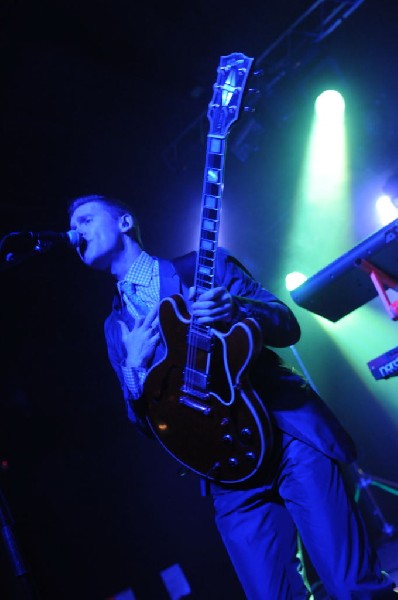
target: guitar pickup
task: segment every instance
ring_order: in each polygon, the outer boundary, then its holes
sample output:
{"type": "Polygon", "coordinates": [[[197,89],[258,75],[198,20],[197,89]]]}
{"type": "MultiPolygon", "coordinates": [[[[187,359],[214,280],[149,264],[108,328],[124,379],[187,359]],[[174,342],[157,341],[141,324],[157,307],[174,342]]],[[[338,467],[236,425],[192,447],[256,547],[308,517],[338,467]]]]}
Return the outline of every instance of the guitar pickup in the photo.
{"type": "Polygon", "coordinates": [[[193,329],[189,334],[188,339],[188,345],[193,346],[198,349],[208,353],[212,351],[213,347],[214,347],[213,336],[208,333],[207,331],[203,332],[198,331],[193,329]]]}
{"type": "Polygon", "coordinates": [[[211,407],[200,402],[201,401],[191,399],[186,396],[183,396],[179,398],[179,402],[184,405],[206,416],[210,416],[210,415],[212,411],[211,407]]]}
{"type": "Polygon", "coordinates": [[[200,395],[202,397],[206,397],[208,386],[208,378],[207,374],[187,367],[184,371],[184,379],[185,383],[183,391],[196,395],[200,395]]]}

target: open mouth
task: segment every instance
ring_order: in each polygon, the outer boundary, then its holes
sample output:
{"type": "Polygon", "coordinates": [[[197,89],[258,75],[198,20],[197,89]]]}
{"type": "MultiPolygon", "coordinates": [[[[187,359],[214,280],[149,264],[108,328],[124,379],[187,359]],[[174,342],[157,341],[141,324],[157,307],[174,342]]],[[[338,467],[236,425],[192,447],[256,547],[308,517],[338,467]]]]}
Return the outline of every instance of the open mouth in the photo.
{"type": "Polygon", "coordinates": [[[78,251],[81,257],[83,258],[85,253],[87,249],[88,243],[86,239],[82,237],[81,236],[78,250],[78,251]]]}

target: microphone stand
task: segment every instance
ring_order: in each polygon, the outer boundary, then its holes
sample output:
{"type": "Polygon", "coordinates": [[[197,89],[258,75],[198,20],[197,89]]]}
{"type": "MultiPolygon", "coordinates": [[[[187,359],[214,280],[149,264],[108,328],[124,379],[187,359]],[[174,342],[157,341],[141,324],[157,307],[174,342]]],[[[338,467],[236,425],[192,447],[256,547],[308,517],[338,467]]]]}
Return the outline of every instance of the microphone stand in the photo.
{"type": "Polygon", "coordinates": [[[34,256],[36,252],[32,250],[31,252],[18,256],[18,257],[14,254],[8,254],[6,258],[0,264],[0,271],[5,271],[13,267],[15,267],[24,262],[28,259],[34,256]]]}
{"type": "Polygon", "coordinates": [[[376,486],[391,494],[398,496],[398,482],[391,481],[373,476],[366,473],[355,463],[352,464],[358,476],[358,482],[355,488],[355,500],[358,504],[362,490],[365,490],[367,496],[372,506],[373,514],[381,521],[381,532],[391,538],[397,529],[392,524],[387,522],[380,508],[376,502],[372,493],[369,488],[371,486],[376,486]]]}
{"type": "Polygon", "coordinates": [[[4,271],[10,268],[15,267],[38,254],[43,254],[49,250],[54,245],[48,241],[35,240],[33,244],[30,244],[30,249],[18,252],[14,250],[7,252],[6,248],[7,242],[10,242],[19,235],[19,232],[13,232],[5,235],[0,241],[0,271],[4,271]]]}
{"type": "Polygon", "coordinates": [[[0,487],[0,545],[1,555],[4,555],[9,576],[6,580],[7,592],[8,590],[14,600],[39,600],[39,597],[30,580],[30,574],[19,549],[14,530],[15,523],[3,492],[0,487]]]}
{"type": "MultiPolygon", "coordinates": [[[[361,491],[364,489],[373,509],[373,514],[379,518],[381,522],[381,532],[391,537],[395,534],[395,527],[386,521],[373,495],[369,489],[369,485],[377,486],[385,491],[398,496],[398,482],[394,482],[366,474],[355,462],[351,466],[355,471],[358,477],[358,481],[355,487],[354,499],[357,504],[359,502],[361,491]]],[[[299,354],[294,346],[289,346],[293,353],[305,376],[315,391],[319,394],[312,379],[311,378],[299,354]]]]}
{"type": "MultiPolygon", "coordinates": [[[[359,502],[361,491],[364,490],[373,508],[373,515],[377,516],[381,523],[381,532],[391,538],[395,532],[395,527],[386,521],[381,510],[369,488],[370,484],[376,486],[386,491],[398,496],[398,483],[375,477],[365,473],[355,462],[349,468],[355,470],[358,477],[358,482],[355,487],[354,499],[357,504],[359,502]]],[[[318,575],[314,569],[306,551],[299,538],[299,553],[304,564],[304,573],[313,594],[313,598],[326,598],[326,593],[320,580],[318,575]]],[[[295,346],[289,346],[302,371],[307,380],[316,393],[319,393],[295,346]]]]}
{"type": "MultiPolygon", "coordinates": [[[[0,485],[0,559],[4,559],[7,571],[5,575],[5,584],[12,600],[39,600],[40,597],[21,553],[14,530],[15,522],[5,496],[0,485]]],[[[6,234],[0,241],[0,272],[18,265],[38,254],[43,254],[53,247],[54,243],[50,240],[44,240],[36,239],[32,241],[22,250],[7,250],[7,242],[19,236],[19,232],[6,234]]],[[[4,470],[0,464],[0,472],[4,470]]]]}
{"type": "MultiPolygon", "coordinates": [[[[17,539],[14,531],[15,523],[9,506],[5,496],[0,485],[0,557],[5,567],[4,572],[4,584],[9,595],[15,600],[39,600],[39,595],[32,583],[30,574],[18,545],[17,539]]],[[[14,252],[6,252],[4,247],[13,234],[7,234],[0,241],[0,254],[4,254],[0,259],[0,271],[4,271],[20,264],[29,258],[42,251],[37,245],[18,255],[14,252]]],[[[0,471],[7,470],[0,467],[0,471]]]]}

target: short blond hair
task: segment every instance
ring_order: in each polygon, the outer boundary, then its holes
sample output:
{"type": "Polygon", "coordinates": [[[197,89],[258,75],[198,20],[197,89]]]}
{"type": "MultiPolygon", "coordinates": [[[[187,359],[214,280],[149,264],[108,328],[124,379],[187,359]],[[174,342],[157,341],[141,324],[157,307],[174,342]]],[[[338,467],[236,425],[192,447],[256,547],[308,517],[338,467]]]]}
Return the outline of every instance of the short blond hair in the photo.
{"type": "Polygon", "coordinates": [[[92,202],[97,202],[107,207],[112,215],[117,218],[127,213],[132,216],[134,224],[131,232],[131,236],[139,245],[142,249],[143,247],[139,223],[134,213],[126,202],[116,198],[100,195],[93,194],[79,197],[71,200],[68,206],[68,214],[70,219],[77,208],[85,204],[92,202]]]}

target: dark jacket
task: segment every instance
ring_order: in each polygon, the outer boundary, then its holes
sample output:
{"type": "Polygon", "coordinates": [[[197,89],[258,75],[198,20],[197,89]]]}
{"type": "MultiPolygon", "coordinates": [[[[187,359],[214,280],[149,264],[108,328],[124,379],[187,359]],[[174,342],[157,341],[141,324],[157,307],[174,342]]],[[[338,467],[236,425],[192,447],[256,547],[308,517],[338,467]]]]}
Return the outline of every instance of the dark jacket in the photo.
{"type": "MultiPolygon", "coordinates": [[[[300,329],[294,314],[286,305],[256,282],[241,264],[224,250],[218,249],[215,284],[226,286],[234,297],[238,307],[236,321],[250,316],[257,321],[262,331],[264,346],[250,373],[251,383],[263,400],[275,423],[280,429],[320,450],[332,458],[346,462],[352,461],[355,457],[355,450],[353,442],[334,415],[318,395],[301,376],[283,363],[281,359],[270,347],[287,347],[295,344],[300,339],[300,329]]],[[[125,307],[121,307],[119,297],[116,295],[112,311],[105,323],[105,333],[110,361],[118,377],[123,390],[129,417],[135,423],[142,421],[143,416],[139,402],[132,402],[128,390],[124,384],[120,365],[125,357],[118,320],[124,320],[131,330],[134,320],[125,307]]],[[[195,264],[195,252],[172,261],[160,260],[160,299],[175,294],[181,294],[187,300],[189,287],[193,282],[193,275],[195,264]]],[[[160,344],[154,358],[154,363],[158,362],[164,354],[164,347],[160,344]]]]}

